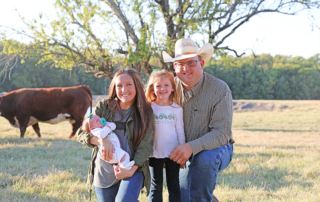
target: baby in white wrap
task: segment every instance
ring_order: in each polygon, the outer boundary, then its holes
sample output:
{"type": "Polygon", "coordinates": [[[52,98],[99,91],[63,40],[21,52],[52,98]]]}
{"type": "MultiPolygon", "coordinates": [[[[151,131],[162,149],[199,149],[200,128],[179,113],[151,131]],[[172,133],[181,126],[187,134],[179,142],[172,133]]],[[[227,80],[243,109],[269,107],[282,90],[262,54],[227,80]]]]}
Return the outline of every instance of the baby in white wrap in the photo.
{"type": "MultiPolygon", "coordinates": [[[[113,164],[117,164],[122,168],[127,169],[125,170],[130,170],[134,164],[134,161],[130,161],[130,157],[129,154],[120,147],[120,142],[117,136],[112,130],[115,130],[116,126],[115,123],[111,122],[107,122],[105,118],[100,118],[99,116],[95,115],[90,115],[89,118],[84,121],[82,129],[87,132],[91,132],[93,135],[103,139],[103,138],[107,137],[108,140],[113,144],[114,148],[114,152],[111,160],[107,161],[108,163],[113,164]]],[[[99,152],[101,152],[101,147],[102,146],[98,145],[99,149],[99,152]]]]}

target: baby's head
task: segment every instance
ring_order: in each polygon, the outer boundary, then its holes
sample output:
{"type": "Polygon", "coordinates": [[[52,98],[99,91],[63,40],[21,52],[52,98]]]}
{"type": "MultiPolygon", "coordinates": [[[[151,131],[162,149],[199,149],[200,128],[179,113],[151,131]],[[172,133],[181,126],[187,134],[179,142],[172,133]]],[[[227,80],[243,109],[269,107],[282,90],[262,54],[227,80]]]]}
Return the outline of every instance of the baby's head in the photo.
{"type": "Polygon", "coordinates": [[[106,123],[105,124],[105,119],[103,118],[98,117],[100,116],[94,115],[90,115],[90,118],[85,119],[83,122],[82,126],[82,130],[87,131],[85,132],[90,132],[92,130],[96,128],[102,128],[106,123]]]}
{"type": "Polygon", "coordinates": [[[89,124],[90,122],[90,130],[92,130],[96,128],[101,128],[106,124],[103,124],[100,117],[96,115],[92,115],[92,119],[91,117],[89,124]]]}

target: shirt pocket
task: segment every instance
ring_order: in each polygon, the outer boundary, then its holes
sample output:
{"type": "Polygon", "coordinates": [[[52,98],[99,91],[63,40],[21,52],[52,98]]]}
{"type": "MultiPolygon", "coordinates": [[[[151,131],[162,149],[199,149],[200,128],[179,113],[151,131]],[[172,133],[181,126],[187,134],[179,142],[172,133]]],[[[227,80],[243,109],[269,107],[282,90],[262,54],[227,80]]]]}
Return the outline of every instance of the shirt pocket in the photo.
{"type": "Polygon", "coordinates": [[[201,108],[195,108],[193,114],[193,123],[192,121],[193,128],[195,132],[204,133],[208,132],[208,126],[209,116],[208,118],[209,111],[205,109],[201,108]]]}

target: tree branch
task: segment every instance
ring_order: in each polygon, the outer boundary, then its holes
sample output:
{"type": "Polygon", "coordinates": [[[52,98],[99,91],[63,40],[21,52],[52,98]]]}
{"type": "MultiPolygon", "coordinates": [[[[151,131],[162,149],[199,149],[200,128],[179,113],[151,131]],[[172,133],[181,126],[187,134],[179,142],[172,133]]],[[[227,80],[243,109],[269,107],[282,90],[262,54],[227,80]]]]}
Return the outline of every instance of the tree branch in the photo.
{"type": "Polygon", "coordinates": [[[134,43],[134,46],[137,47],[139,42],[139,38],[136,35],[133,29],[130,25],[129,22],[120,9],[115,3],[113,0],[107,0],[108,4],[115,14],[121,21],[122,22],[134,43]]]}

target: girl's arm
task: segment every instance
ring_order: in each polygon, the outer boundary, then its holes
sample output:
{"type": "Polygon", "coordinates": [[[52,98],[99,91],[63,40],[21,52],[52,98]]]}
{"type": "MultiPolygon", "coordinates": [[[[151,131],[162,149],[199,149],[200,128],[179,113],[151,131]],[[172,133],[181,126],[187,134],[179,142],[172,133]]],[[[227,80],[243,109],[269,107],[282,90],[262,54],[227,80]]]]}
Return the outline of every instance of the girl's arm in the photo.
{"type": "Polygon", "coordinates": [[[186,143],[185,138],[184,128],[183,115],[183,110],[181,107],[177,109],[177,113],[175,119],[175,125],[178,138],[179,144],[182,145],[180,144],[184,144],[186,143]]]}

